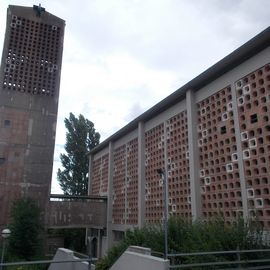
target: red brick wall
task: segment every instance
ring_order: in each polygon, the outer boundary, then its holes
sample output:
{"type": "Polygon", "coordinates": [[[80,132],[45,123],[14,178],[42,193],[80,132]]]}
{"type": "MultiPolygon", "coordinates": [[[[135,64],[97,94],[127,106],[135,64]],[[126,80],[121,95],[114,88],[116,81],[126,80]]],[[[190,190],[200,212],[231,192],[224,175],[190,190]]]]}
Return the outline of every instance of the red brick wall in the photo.
{"type": "Polygon", "coordinates": [[[108,170],[109,154],[106,154],[101,157],[93,161],[92,167],[91,186],[91,193],[94,195],[102,195],[107,194],[108,184],[108,179],[109,175],[108,174],[108,170]]]}
{"type": "Polygon", "coordinates": [[[168,120],[166,128],[167,136],[166,134],[167,144],[168,172],[169,210],[170,215],[179,215],[184,218],[191,219],[191,209],[190,186],[189,163],[188,140],[187,111],[183,111],[168,120]]]}
{"type": "Polygon", "coordinates": [[[164,148],[165,142],[164,127],[163,123],[155,127],[145,133],[145,181],[146,185],[145,194],[146,220],[149,223],[153,223],[161,221],[162,217],[163,209],[163,190],[162,183],[158,174],[157,170],[165,167],[164,158],[164,148]]]}
{"type": "Polygon", "coordinates": [[[200,173],[200,180],[202,204],[202,210],[203,216],[208,218],[223,213],[225,218],[228,222],[238,215],[239,209],[241,215],[242,207],[242,200],[239,175],[238,162],[235,158],[235,154],[237,150],[234,123],[233,116],[231,87],[228,86],[205,99],[197,104],[198,110],[198,138],[200,173]]]}
{"type": "Polygon", "coordinates": [[[113,189],[113,204],[112,215],[114,224],[131,224],[136,225],[138,222],[138,139],[136,138],[119,147],[115,149],[113,154],[114,162],[113,189]]]}
{"type": "Polygon", "coordinates": [[[270,170],[270,123],[269,119],[270,103],[270,66],[269,64],[244,77],[235,83],[237,91],[239,120],[241,135],[241,143],[243,154],[244,171],[247,188],[248,204],[249,214],[258,218],[265,227],[270,227],[270,170]]]}

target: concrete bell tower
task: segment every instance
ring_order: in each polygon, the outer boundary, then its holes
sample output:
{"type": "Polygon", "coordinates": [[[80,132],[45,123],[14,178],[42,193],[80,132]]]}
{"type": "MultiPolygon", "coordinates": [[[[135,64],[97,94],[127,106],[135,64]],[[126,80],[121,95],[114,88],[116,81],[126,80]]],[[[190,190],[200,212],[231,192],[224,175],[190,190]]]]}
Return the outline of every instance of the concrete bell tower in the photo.
{"type": "Polygon", "coordinates": [[[65,21],[49,13],[42,6],[26,7],[10,5],[7,10],[6,30],[0,72],[0,228],[8,224],[10,210],[13,202],[17,199],[23,197],[31,197],[37,200],[44,212],[49,199],[51,183],[58,104],[62,58],[65,21]]]}

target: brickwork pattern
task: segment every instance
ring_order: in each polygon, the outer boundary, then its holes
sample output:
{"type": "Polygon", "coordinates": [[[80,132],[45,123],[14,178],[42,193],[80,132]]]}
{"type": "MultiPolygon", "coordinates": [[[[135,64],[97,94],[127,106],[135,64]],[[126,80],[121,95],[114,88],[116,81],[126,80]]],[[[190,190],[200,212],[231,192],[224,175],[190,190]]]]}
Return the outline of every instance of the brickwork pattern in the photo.
{"type": "Polygon", "coordinates": [[[161,222],[163,215],[163,184],[161,179],[156,170],[165,168],[165,138],[164,123],[163,123],[155,127],[145,133],[145,193],[146,223],[152,223],[161,222]]]}
{"type": "Polygon", "coordinates": [[[20,115],[18,116],[15,109],[11,108],[2,108],[0,110],[0,183],[0,225],[4,224],[8,219],[12,204],[15,200],[21,197],[23,193],[21,188],[24,183],[22,183],[23,179],[24,165],[27,141],[27,134],[24,130],[28,130],[28,121],[29,113],[22,111],[20,115]],[[12,149],[9,145],[13,145],[12,149]]]}
{"type": "Polygon", "coordinates": [[[197,104],[198,110],[198,139],[200,170],[200,180],[203,216],[208,218],[217,215],[223,214],[226,221],[229,222],[237,216],[242,214],[242,198],[238,165],[237,149],[233,115],[233,105],[231,91],[231,87],[228,86],[205,99],[197,104]]]}
{"type": "Polygon", "coordinates": [[[245,178],[247,190],[249,216],[253,217],[257,217],[266,228],[270,228],[270,179],[269,175],[270,161],[270,124],[269,120],[270,100],[270,64],[269,64],[261,68],[242,78],[235,83],[237,93],[237,97],[239,120],[241,135],[241,143],[245,178]]]}
{"type": "Polygon", "coordinates": [[[188,112],[184,111],[167,120],[166,129],[167,133],[166,137],[167,141],[166,147],[167,145],[168,171],[169,207],[169,211],[170,215],[179,215],[182,217],[191,220],[191,209],[190,186],[189,163],[188,138],[187,113],[188,112]]]}
{"type": "Polygon", "coordinates": [[[113,190],[113,207],[112,211],[113,221],[112,223],[117,224],[131,224],[136,225],[138,222],[138,139],[136,138],[126,143],[114,150],[113,158],[114,160],[113,190]]]}
{"type": "Polygon", "coordinates": [[[103,195],[107,194],[108,184],[108,176],[109,178],[108,172],[109,158],[109,154],[107,154],[93,161],[92,169],[91,186],[92,189],[91,192],[94,195],[99,195],[103,196],[103,195]]]}
{"type": "Polygon", "coordinates": [[[54,96],[57,86],[57,78],[59,75],[58,55],[61,42],[61,29],[56,26],[36,21],[36,22],[16,15],[12,15],[12,19],[9,27],[10,33],[8,45],[8,53],[4,65],[4,72],[3,89],[18,91],[20,92],[34,94],[50,96],[54,96]]]}
{"type": "Polygon", "coordinates": [[[129,224],[137,224],[138,222],[138,139],[136,138],[128,143],[126,146],[127,160],[127,168],[126,183],[127,195],[126,193],[127,198],[126,213],[126,223],[129,224]]]}
{"type": "Polygon", "coordinates": [[[113,204],[112,216],[113,218],[112,223],[119,224],[125,224],[126,217],[125,208],[125,203],[126,195],[125,197],[126,188],[125,184],[126,168],[126,145],[122,145],[122,146],[114,150],[113,157],[114,162],[113,183],[113,199],[112,206],[113,204]]]}

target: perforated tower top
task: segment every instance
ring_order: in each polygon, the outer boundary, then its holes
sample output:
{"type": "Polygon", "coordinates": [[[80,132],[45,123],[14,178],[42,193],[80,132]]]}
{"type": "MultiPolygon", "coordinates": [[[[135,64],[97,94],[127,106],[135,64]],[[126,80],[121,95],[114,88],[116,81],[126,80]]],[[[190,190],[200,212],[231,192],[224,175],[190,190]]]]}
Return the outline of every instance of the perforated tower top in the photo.
{"type": "Polygon", "coordinates": [[[41,6],[27,7],[9,6],[8,10],[6,34],[2,60],[1,76],[3,76],[2,83],[3,90],[12,90],[37,95],[53,96],[58,92],[63,46],[63,32],[65,24],[63,20],[47,12],[41,6]]]}

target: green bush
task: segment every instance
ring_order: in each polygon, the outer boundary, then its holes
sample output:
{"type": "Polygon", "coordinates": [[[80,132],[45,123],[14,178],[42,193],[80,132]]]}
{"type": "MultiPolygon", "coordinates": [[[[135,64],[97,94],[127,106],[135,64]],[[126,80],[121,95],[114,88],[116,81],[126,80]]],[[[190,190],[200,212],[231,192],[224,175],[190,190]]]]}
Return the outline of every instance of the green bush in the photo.
{"type": "Polygon", "coordinates": [[[65,228],[57,229],[53,228],[55,229],[48,229],[47,232],[47,237],[58,237],[63,239],[64,243],[63,242],[63,247],[80,253],[86,253],[86,243],[85,245],[86,229],[84,228],[65,228]]]}
{"type": "MultiPolygon", "coordinates": [[[[207,221],[199,220],[191,224],[180,219],[181,218],[174,217],[169,220],[168,227],[169,240],[168,238],[169,253],[183,253],[200,252],[221,251],[253,249],[259,248],[263,248],[262,228],[260,226],[258,222],[244,222],[244,220],[240,218],[234,221],[232,225],[227,225],[223,218],[219,217],[214,218],[207,221]]],[[[228,255],[219,255],[195,256],[181,257],[181,263],[188,263],[227,260],[235,260],[235,254],[230,254],[228,255]]]]}
{"type": "MultiPolygon", "coordinates": [[[[243,219],[238,219],[231,225],[226,224],[223,218],[219,217],[211,219],[207,221],[199,220],[193,223],[188,222],[178,217],[172,217],[168,222],[168,249],[169,253],[183,253],[230,250],[263,248],[262,229],[257,222],[251,222],[245,223],[243,219]]],[[[148,225],[141,229],[137,229],[127,231],[123,240],[112,248],[104,257],[97,262],[96,266],[96,270],[108,270],[113,264],[130,245],[136,245],[151,248],[152,251],[164,253],[164,233],[161,225],[148,225]]],[[[176,260],[177,263],[184,263],[200,262],[235,259],[235,255],[226,255],[221,256],[210,255],[206,256],[189,256],[176,260]]]]}

